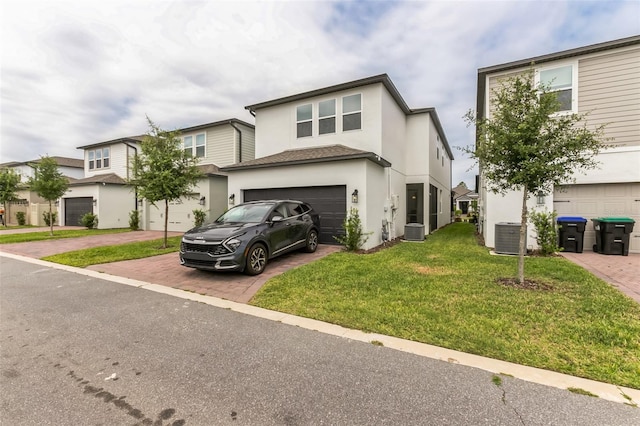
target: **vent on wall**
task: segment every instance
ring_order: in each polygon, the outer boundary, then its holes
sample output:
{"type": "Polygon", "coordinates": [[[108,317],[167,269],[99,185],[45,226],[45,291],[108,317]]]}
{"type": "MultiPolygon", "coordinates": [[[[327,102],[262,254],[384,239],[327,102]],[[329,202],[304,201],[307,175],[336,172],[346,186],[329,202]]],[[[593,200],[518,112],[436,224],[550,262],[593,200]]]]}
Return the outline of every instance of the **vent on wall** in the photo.
{"type": "MultiPolygon", "coordinates": [[[[519,241],[520,223],[503,222],[495,224],[495,247],[494,252],[502,254],[513,254],[511,255],[519,254],[519,241]]],[[[526,246],[526,239],[525,241],[525,248],[526,246]]]]}
{"type": "Polygon", "coordinates": [[[405,232],[404,239],[408,241],[423,241],[425,237],[425,228],[424,224],[412,223],[405,225],[405,232]]]}

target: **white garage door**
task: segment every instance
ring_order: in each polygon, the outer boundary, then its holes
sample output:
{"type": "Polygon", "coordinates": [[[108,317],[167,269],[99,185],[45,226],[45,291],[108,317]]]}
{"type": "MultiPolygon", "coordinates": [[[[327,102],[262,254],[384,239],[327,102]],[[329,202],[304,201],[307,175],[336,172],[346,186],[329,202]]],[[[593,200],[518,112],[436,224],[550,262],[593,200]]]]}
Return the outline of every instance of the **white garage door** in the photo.
{"type": "MultiPolygon", "coordinates": [[[[181,200],[169,203],[168,226],[168,231],[183,232],[191,229],[194,225],[193,210],[200,209],[205,210],[200,204],[198,198],[187,198],[183,197],[181,200]]],[[[164,201],[159,201],[156,207],[149,205],[149,230],[164,230],[164,210],[165,208],[164,201]]]]}
{"type": "Polygon", "coordinates": [[[566,185],[557,189],[554,194],[554,207],[559,216],[580,216],[589,219],[584,236],[584,250],[591,250],[595,242],[595,233],[591,219],[599,217],[619,216],[632,218],[636,222],[633,231],[630,235],[629,252],[640,253],[640,183],[622,183],[616,184],[566,185]]]}

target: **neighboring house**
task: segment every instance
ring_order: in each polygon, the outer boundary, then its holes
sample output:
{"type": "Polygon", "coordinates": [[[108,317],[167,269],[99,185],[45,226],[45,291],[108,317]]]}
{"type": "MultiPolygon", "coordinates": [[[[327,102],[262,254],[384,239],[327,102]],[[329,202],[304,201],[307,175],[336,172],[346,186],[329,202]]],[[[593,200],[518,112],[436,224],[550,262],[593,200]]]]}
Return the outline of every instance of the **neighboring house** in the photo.
{"type": "MultiPolygon", "coordinates": [[[[633,218],[636,222],[634,231],[630,237],[630,252],[640,252],[640,35],[627,38],[480,69],[478,73],[477,113],[479,118],[490,118],[489,101],[492,89],[496,88],[501,78],[524,72],[534,64],[536,79],[541,79],[559,92],[563,111],[581,113],[590,112],[587,121],[590,126],[607,124],[605,131],[612,147],[603,151],[596,159],[601,163],[600,168],[575,175],[576,182],[568,182],[555,190],[553,194],[544,197],[533,194],[528,204],[529,209],[542,210],[555,210],[559,216],[580,216],[589,219],[606,216],[623,216],[633,218]]],[[[494,247],[495,237],[494,232],[496,224],[502,222],[520,222],[522,192],[512,192],[504,196],[497,195],[488,191],[487,184],[482,178],[480,188],[480,228],[487,246],[494,247]]],[[[584,249],[591,249],[595,241],[595,234],[590,221],[584,236],[584,249]]],[[[527,238],[530,248],[535,247],[535,238],[527,238]]],[[[529,224],[528,236],[533,236],[532,228],[529,224]]]]}
{"type": "Polygon", "coordinates": [[[425,234],[451,222],[451,163],[454,158],[434,108],[410,109],[387,75],[383,74],[244,107],[256,118],[256,159],[221,168],[229,174],[229,203],[234,204],[251,200],[284,198],[301,200],[310,203],[321,216],[320,243],[336,244],[334,236],[342,234],[343,221],[351,208],[357,208],[364,232],[370,234],[363,248],[367,249],[404,234],[405,223],[425,224],[425,234]]]}
{"type": "Polygon", "coordinates": [[[463,185],[459,185],[453,189],[454,210],[460,210],[462,215],[466,215],[474,212],[473,202],[478,200],[478,194],[472,190],[463,185]]]}
{"type": "MultiPolygon", "coordinates": [[[[11,162],[0,164],[0,169],[5,168],[13,169],[21,178],[21,182],[26,187],[18,192],[18,200],[9,203],[5,217],[8,221],[7,224],[17,224],[16,212],[24,212],[27,224],[36,226],[45,224],[42,214],[49,209],[48,202],[34,192],[29,190],[26,186],[29,179],[34,177],[34,170],[31,165],[40,161],[39,159],[23,162],[11,162]]],[[[58,170],[72,182],[76,179],[84,177],[84,163],[82,159],[57,156],[50,157],[55,159],[58,165],[58,170]]]]}
{"type": "MultiPolygon", "coordinates": [[[[129,226],[129,216],[132,211],[139,210],[142,230],[164,230],[164,202],[158,203],[156,207],[138,198],[132,187],[126,185],[126,180],[132,177],[132,158],[139,153],[144,135],[107,141],[78,147],[84,150],[84,178],[73,182],[60,203],[63,224],[76,225],[84,214],[93,213],[98,215],[98,228],[123,228],[129,226]]],[[[255,134],[253,125],[236,119],[231,119],[180,129],[183,150],[187,150],[198,159],[198,166],[204,174],[191,195],[175,202],[170,202],[168,231],[185,231],[194,226],[193,210],[198,209],[204,210],[209,218],[215,218],[227,209],[227,176],[219,171],[219,166],[228,165],[254,158],[254,148],[255,134]]]]}

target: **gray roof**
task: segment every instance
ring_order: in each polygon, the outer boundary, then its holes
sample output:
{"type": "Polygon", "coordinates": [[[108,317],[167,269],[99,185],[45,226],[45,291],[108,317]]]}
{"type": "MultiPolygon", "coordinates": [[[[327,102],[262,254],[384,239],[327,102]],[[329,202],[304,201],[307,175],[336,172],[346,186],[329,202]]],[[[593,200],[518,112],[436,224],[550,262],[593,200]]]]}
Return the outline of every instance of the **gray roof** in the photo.
{"type": "Polygon", "coordinates": [[[131,144],[136,144],[142,141],[145,135],[140,135],[136,136],[119,138],[107,141],[99,142],[87,145],[77,147],[77,149],[87,149],[106,145],[110,145],[118,143],[131,144]]]}
{"type": "Polygon", "coordinates": [[[119,176],[113,173],[106,174],[101,174],[86,178],[72,180],[70,183],[70,186],[77,186],[99,184],[113,184],[122,185],[126,184],[125,180],[119,176]]]}
{"type": "Polygon", "coordinates": [[[374,153],[347,147],[343,145],[330,145],[317,147],[287,150],[276,154],[247,161],[220,168],[223,171],[228,171],[243,170],[279,166],[298,165],[303,164],[320,163],[358,159],[367,159],[383,167],[390,167],[391,163],[378,155],[374,153]]]}
{"type": "Polygon", "coordinates": [[[225,174],[221,172],[219,167],[217,165],[213,164],[206,164],[204,165],[197,165],[197,168],[205,175],[219,175],[224,176],[225,174]]]}
{"type": "MultiPolygon", "coordinates": [[[[56,156],[52,156],[49,158],[55,159],[58,165],[58,166],[75,168],[84,169],[84,160],[75,158],[56,156]]],[[[14,167],[24,165],[28,165],[32,163],[38,163],[42,160],[39,157],[39,159],[22,162],[9,162],[0,164],[0,167],[6,168],[7,167],[14,167]]]]}

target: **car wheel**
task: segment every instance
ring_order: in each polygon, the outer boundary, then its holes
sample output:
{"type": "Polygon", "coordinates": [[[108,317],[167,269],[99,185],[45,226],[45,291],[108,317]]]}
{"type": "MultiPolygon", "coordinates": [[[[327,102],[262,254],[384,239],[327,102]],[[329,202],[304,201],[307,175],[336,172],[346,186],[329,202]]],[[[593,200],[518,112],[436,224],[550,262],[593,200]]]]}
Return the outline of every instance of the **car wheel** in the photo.
{"type": "Polygon", "coordinates": [[[305,250],[306,252],[311,253],[315,252],[317,248],[318,244],[318,236],[317,231],[313,230],[311,230],[308,234],[307,236],[305,250]]]}
{"type": "Polygon", "coordinates": [[[254,244],[250,249],[247,256],[246,261],[245,273],[249,275],[257,275],[263,272],[266,266],[267,262],[267,255],[265,247],[261,244],[254,244]]]}

